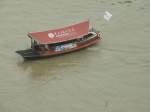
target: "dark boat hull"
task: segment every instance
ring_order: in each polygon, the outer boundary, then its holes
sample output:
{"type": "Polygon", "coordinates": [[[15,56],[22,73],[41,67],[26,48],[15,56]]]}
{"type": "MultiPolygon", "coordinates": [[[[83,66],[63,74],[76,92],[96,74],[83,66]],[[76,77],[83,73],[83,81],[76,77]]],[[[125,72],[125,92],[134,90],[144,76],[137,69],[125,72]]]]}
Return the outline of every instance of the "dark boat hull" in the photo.
{"type": "Polygon", "coordinates": [[[17,51],[15,52],[19,54],[26,60],[32,60],[44,58],[50,57],[62,54],[64,54],[80,50],[88,47],[95,44],[100,40],[102,40],[100,39],[102,38],[97,35],[95,38],[88,40],[84,42],[79,43],[78,42],[77,47],[67,50],[54,52],[54,51],[39,52],[38,52],[31,49],[17,51]]]}
{"type": "Polygon", "coordinates": [[[36,59],[41,58],[41,54],[37,52],[33,51],[35,50],[29,49],[25,49],[27,50],[20,50],[15,52],[17,53],[23,57],[25,59],[36,59]]]}

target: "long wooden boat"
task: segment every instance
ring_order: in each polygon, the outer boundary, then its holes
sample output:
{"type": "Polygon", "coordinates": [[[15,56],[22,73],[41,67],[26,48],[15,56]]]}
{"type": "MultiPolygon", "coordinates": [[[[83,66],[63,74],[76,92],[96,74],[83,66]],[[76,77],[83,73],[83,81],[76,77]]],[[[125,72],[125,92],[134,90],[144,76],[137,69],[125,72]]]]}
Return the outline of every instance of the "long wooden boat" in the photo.
{"type": "Polygon", "coordinates": [[[97,31],[93,29],[89,29],[89,21],[83,21],[83,22],[76,24],[72,25],[62,28],[51,30],[40,32],[33,32],[28,34],[28,37],[31,38],[31,48],[25,50],[21,50],[15,52],[19,54],[25,59],[32,59],[43,58],[58,55],[75,51],[82,49],[97,43],[100,39],[101,41],[100,33],[97,31]]]}

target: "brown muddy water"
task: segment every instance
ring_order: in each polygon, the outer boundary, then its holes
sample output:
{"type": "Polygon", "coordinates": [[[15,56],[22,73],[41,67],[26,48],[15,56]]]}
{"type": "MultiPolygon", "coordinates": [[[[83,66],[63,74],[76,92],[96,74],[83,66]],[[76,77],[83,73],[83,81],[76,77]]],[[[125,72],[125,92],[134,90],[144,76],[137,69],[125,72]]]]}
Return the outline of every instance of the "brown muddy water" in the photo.
{"type": "Polygon", "coordinates": [[[150,0],[70,0],[0,0],[0,112],[150,112],[150,34],[149,36],[150,28],[150,0]],[[46,30],[52,28],[56,28],[79,22],[86,19],[90,19],[91,25],[102,32],[103,40],[98,44],[81,51],[57,57],[34,61],[24,62],[22,58],[14,52],[17,50],[24,49],[30,46],[30,41],[26,35],[29,32],[46,30]],[[104,20],[103,16],[105,11],[109,11],[113,15],[111,20],[109,21],[104,20]]]}

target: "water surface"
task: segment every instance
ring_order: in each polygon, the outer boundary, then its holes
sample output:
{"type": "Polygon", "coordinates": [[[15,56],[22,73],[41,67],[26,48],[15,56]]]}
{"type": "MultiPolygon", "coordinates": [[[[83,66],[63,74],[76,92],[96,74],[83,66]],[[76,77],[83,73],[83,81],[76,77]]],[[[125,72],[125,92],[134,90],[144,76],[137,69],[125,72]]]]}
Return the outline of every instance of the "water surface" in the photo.
{"type": "Polygon", "coordinates": [[[149,20],[150,16],[149,9],[150,1],[146,0],[77,0],[75,1],[67,0],[0,0],[0,33],[1,37],[0,42],[0,69],[1,67],[0,76],[0,111],[3,112],[80,112],[150,112],[150,107],[150,41],[149,35],[150,29],[150,22],[149,20]],[[90,19],[91,25],[98,29],[102,32],[103,41],[96,45],[81,51],[53,58],[41,60],[25,62],[23,60],[19,55],[15,54],[15,50],[24,49],[30,46],[30,40],[26,37],[27,32],[48,30],[50,28],[56,28],[79,22],[86,19],[90,19]],[[109,22],[103,19],[104,11],[109,11],[113,15],[111,20],[109,22]]]}

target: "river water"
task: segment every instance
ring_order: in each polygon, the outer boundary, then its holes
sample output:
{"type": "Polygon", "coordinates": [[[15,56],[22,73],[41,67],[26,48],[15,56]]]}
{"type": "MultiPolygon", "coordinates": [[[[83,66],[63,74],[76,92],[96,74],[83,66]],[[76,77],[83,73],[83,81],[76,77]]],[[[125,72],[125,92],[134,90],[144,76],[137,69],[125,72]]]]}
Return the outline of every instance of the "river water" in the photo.
{"type": "Polygon", "coordinates": [[[149,35],[150,29],[150,12],[149,14],[150,6],[150,0],[70,0],[0,0],[0,60],[0,112],[150,112],[150,39],[149,35]],[[34,61],[24,62],[21,56],[17,55],[14,51],[24,49],[30,46],[30,41],[26,35],[28,32],[41,31],[53,28],[57,28],[85,20],[85,19],[89,19],[92,26],[101,31],[103,39],[99,44],[77,52],[57,57],[34,61]],[[105,11],[109,11],[113,15],[109,22],[103,18],[105,11]]]}

